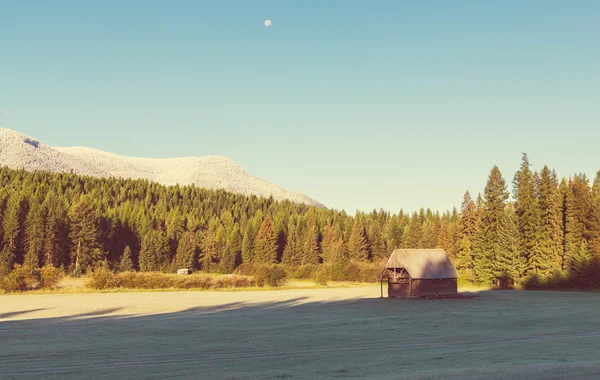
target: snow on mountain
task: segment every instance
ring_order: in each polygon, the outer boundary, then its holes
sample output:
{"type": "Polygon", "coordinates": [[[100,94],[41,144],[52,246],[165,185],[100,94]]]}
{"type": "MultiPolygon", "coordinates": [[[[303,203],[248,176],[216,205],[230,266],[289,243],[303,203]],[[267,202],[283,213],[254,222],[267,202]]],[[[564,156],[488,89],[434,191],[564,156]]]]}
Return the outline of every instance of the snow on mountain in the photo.
{"type": "Polygon", "coordinates": [[[222,156],[193,157],[161,159],[126,157],[86,147],[51,147],[37,140],[12,130],[0,128],[0,166],[7,166],[13,168],[23,168],[29,171],[41,170],[56,172],[73,172],[78,174],[99,177],[119,177],[137,179],[145,179],[166,185],[193,185],[210,189],[223,189],[235,193],[267,197],[271,195],[277,200],[287,199],[299,203],[316,206],[323,206],[304,194],[290,191],[261,179],[249,175],[237,162],[222,156]]]}

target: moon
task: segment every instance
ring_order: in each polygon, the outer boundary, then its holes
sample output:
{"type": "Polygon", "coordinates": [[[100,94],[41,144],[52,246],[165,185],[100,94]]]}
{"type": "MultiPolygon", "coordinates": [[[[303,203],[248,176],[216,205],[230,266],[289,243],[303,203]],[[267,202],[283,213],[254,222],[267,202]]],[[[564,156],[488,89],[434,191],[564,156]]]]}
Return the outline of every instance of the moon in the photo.
{"type": "Polygon", "coordinates": [[[264,25],[268,27],[271,26],[272,23],[271,20],[267,19],[266,21],[265,19],[264,25]]]}

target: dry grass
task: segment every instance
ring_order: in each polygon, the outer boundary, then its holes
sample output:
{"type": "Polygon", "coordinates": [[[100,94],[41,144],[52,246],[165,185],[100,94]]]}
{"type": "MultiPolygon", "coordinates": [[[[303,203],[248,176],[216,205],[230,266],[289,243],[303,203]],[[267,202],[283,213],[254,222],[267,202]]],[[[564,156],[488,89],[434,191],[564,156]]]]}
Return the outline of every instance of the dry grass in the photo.
{"type": "Polygon", "coordinates": [[[465,379],[600,378],[600,333],[597,328],[598,293],[511,291],[482,291],[473,299],[419,300],[379,299],[379,286],[370,285],[362,287],[265,291],[209,292],[164,292],[31,295],[0,296],[0,366],[4,378],[34,379],[39,378],[76,379],[91,377],[105,379],[123,377],[135,379],[155,378],[268,379],[328,379],[341,378],[386,379],[408,378],[415,379],[465,379]]]}

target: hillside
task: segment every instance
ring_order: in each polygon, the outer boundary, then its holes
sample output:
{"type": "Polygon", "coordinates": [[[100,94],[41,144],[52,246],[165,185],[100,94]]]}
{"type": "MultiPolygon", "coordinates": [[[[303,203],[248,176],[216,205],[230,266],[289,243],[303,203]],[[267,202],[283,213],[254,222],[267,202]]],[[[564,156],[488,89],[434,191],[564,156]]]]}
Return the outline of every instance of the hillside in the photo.
{"type": "Polygon", "coordinates": [[[193,185],[209,189],[222,189],[244,195],[253,195],[267,197],[272,196],[276,200],[288,200],[313,206],[323,206],[303,193],[289,191],[289,190],[248,174],[237,162],[222,156],[192,157],[161,159],[126,157],[85,147],[51,147],[33,138],[9,129],[0,129],[0,166],[6,166],[10,168],[23,168],[29,171],[73,172],[77,174],[99,177],[117,177],[137,179],[144,179],[166,185],[193,185]]]}

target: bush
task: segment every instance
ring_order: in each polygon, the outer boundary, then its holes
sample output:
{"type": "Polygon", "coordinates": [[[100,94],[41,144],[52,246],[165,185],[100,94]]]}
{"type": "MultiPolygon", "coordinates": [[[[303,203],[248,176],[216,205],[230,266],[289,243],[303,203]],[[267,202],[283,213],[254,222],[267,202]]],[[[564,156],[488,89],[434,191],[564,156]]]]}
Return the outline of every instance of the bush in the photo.
{"type": "Polygon", "coordinates": [[[274,265],[270,266],[262,266],[258,271],[254,278],[257,285],[259,286],[263,286],[267,285],[273,287],[277,287],[285,284],[287,275],[285,271],[281,267],[274,265]]]}
{"type": "Polygon", "coordinates": [[[217,277],[206,274],[180,275],[172,274],[166,274],[159,272],[124,272],[115,275],[105,268],[98,268],[90,274],[86,287],[98,290],[114,288],[139,289],[211,289],[248,287],[255,286],[255,282],[249,277],[230,275],[217,277]]]}
{"type": "Polygon", "coordinates": [[[347,263],[326,264],[321,265],[319,269],[315,271],[312,277],[317,283],[324,284],[328,280],[334,281],[361,282],[371,283],[378,281],[378,276],[383,264],[375,263],[368,263],[346,262],[347,263]]]}
{"type": "Polygon", "coordinates": [[[313,273],[313,278],[312,278],[317,284],[326,286],[330,277],[330,275],[328,272],[327,267],[323,266],[313,273]]]}
{"type": "Polygon", "coordinates": [[[37,288],[40,282],[38,277],[28,268],[24,267],[20,265],[15,265],[14,268],[8,275],[4,276],[0,282],[0,288],[7,292],[24,291],[37,288]]]}
{"type": "Polygon", "coordinates": [[[56,287],[61,280],[63,276],[63,274],[60,269],[54,267],[50,265],[46,265],[39,270],[39,277],[40,287],[45,288],[51,288],[56,287]]]}
{"type": "Polygon", "coordinates": [[[261,266],[255,263],[242,263],[236,268],[235,273],[236,274],[244,276],[253,276],[257,274],[261,266]]]}
{"type": "Polygon", "coordinates": [[[319,265],[305,264],[307,265],[302,265],[294,267],[287,267],[287,273],[288,277],[299,279],[311,279],[314,277],[314,273],[319,269],[319,265]]]}
{"type": "Polygon", "coordinates": [[[96,268],[90,273],[87,281],[85,285],[87,287],[98,290],[102,289],[106,289],[114,287],[116,283],[115,279],[115,275],[111,272],[104,266],[101,266],[96,268]]]}

